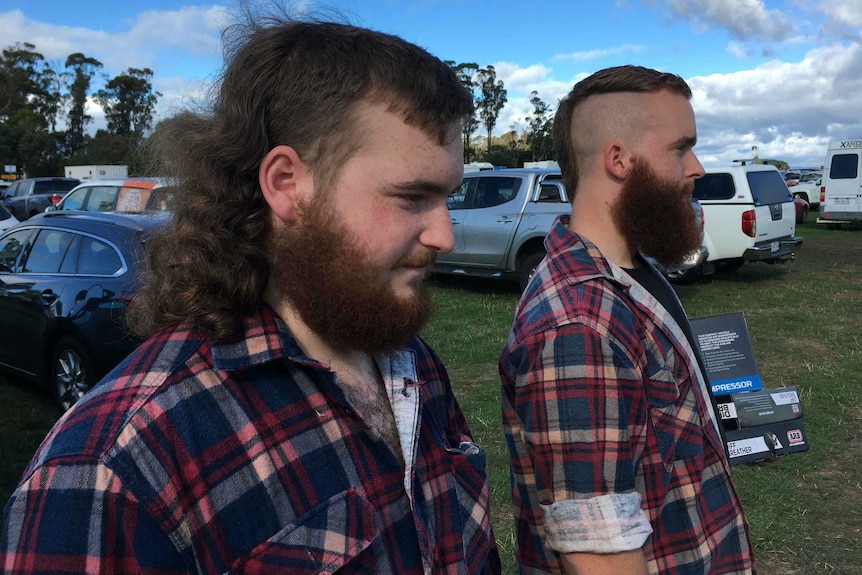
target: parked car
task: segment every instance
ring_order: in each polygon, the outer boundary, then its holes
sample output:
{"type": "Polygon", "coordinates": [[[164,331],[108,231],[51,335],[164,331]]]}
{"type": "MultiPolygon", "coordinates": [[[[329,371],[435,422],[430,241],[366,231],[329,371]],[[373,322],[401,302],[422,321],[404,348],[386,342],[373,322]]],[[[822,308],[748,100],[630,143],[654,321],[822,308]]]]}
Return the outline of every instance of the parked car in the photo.
{"type": "Polygon", "coordinates": [[[571,205],[559,170],[529,168],[474,171],[464,174],[461,186],[446,198],[455,241],[453,251],[439,255],[433,268],[433,272],[488,277],[516,277],[523,290],[536,266],[545,255],[544,240],[557,216],[571,213],[571,205]]]}
{"type": "Polygon", "coordinates": [[[821,187],[822,183],[822,175],[813,173],[803,175],[798,184],[791,189],[792,195],[796,198],[803,198],[808,204],[809,209],[815,210],[819,208],[821,187]]]}
{"type": "Polygon", "coordinates": [[[116,179],[86,180],[70,190],[51,210],[73,210],[103,212],[130,212],[163,211],[168,210],[174,189],[169,180],[162,178],[124,178],[116,179]]]}
{"type": "Polygon", "coordinates": [[[704,273],[715,267],[730,271],[737,269],[747,262],[779,263],[794,259],[795,251],[801,247],[803,239],[795,235],[796,216],[792,195],[775,166],[755,163],[750,160],[741,160],[731,166],[707,169],[705,175],[696,181],[693,196],[703,206],[704,228],[704,243],[709,253],[706,263],[685,271],[682,275],[704,273]]]}
{"type": "Polygon", "coordinates": [[[2,203],[0,203],[0,232],[1,232],[20,222],[8,211],[2,203]]]}
{"type": "Polygon", "coordinates": [[[144,243],[152,230],[167,220],[168,213],[143,215],[59,211],[40,214],[7,230],[0,235],[0,368],[17,376],[40,384],[49,389],[62,409],[67,410],[97,381],[135,348],[139,341],[128,333],[123,324],[124,314],[137,288],[144,243]]]}
{"type": "Polygon", "coordinates": [[[801,197],[794,195],[794,202],[796,217],[796,223],[801,224],[807,223],[807,219],[809,210],[809,204],[806,200],[801,197]]]}
{"type": "Polygon", "coordinates": [[[45,177],[21,179],[15,182],[2,192],[2,202],[7,208],[18,220],[23,221],[43,211],[49,206],[57,204],[67,192],[79,184],[81,181],[73,178],[45,177]]]}

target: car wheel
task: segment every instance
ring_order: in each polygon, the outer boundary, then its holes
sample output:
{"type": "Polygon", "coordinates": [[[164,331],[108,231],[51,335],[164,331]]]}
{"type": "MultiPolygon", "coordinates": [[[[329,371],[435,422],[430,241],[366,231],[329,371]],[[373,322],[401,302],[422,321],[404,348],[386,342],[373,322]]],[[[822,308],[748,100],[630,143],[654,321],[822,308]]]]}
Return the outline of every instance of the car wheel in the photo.
{"type": "Polygon", "coordinates": [[[544,257],[546,253],[542,252],[543,253],[534,253],[528,256],[523,260],[520,271],[519,283],[522,293],[526,288],[535,271],[535,269],[544,257]]]}
{"type": "Polygon", "coordinates": [[[49,374],[51,387],[58,405],[65,412],[77,402],[92,385],[92,365],[86,352],[78,341],[68,336],[62,338],[58,341],[52,356],[51,370],[49,374]]]}
{"type": "Polygon", "coordinates": [[[687,269],[670,271],[665,274],[670,283],[680,285],[685,285],[693,283],[697,281],[703,277],[701,264],[687,269]]]}

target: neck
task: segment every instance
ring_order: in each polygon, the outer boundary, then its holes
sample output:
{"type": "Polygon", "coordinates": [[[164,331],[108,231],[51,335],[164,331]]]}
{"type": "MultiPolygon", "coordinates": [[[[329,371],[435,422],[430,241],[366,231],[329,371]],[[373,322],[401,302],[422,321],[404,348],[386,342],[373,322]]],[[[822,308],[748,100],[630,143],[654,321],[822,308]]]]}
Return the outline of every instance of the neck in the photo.
{"type": "Polygon", "coordinates": [[[585,186],[579,186],[578,192],[575,196],[572,205],[572,213],[568,229],[590,240],[599,250],[606,259],[623,268],[633,268],[637,266],[636,252],[619,232],[611,213],[612,202],[608,195],[596,194],[581,194],[581,190],[585,186]]]}

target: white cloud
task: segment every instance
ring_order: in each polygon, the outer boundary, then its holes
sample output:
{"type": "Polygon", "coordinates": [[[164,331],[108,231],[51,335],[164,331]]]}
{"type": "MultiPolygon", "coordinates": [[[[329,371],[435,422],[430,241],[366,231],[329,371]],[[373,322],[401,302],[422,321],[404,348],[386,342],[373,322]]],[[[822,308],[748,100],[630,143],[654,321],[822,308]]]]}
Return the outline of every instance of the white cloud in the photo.
{"type": "Polygon", "coordinates": [[[848,46],[836,45],[813,49],[799,62],[773,61],[753,69],[733,73],[691,77],[689,81],[694,93],[692,102],[697,117],[699,136],[698,153],[706,159],[727,161],[750,154],[751,145],[758,145],[761,157],[778,157],[792,163],[818,158],[824,155],[828,141],[846,137],[859,137],[862,132],[862,117],[857,113],[862,107],[862,48],[856,44],[848,46]]]}
{"type": "Polygon", "coordinates": [[[831,24],[854,27],[862,25],[862,0],[820,0],[818,6],[821,12],[827,16],[831,24]]]}
{"type": "Polygon", "coordinates": [[[724,28],[733,36],[743,40],[782,41],[788,38],[794,30],[793,22],[787,14],[777,9],[767,9],[763,0],[666,0],[672,18],[687,21],[697,29],[706,30],[714,28],[724,28]]]}
{"type": "Polygon", "coordinates": [[[19,9],[0,13],[0,36],[5,46],[28,42],[50,62],[58,61],[62,65],[68,55],[78,52],[97,59],[104,65],[103,72],[111,77],[122,73],[131,67],[157,69],[159,52],[171,50],[175,56],[195,58],[219,56],[219,30],[225,20],[225,11],[219,7],[185,7],[178,10],[160,12],[150,11],[139,14],[126,32],[113,33],[81,27],[48,24],[28,19],[19,9]]]}
{"type": "Polygon", "coordinates": [[[642,52],[646,47],[639,45],[634,45],[628,44],[611,48],[589,50],[563,54],[556,54],[554,57],[555,60],[566,60],[576,62],[582,62],[610,56],[642,52]]]}
{"type": "Polygon", "coordinates": [[[728,43],[726,50],[731,55],[735,58],[740,59],[745,58],[751,56],[752,52],[751,50],[747,48],[740,42],[733,41],[728,43]]]}

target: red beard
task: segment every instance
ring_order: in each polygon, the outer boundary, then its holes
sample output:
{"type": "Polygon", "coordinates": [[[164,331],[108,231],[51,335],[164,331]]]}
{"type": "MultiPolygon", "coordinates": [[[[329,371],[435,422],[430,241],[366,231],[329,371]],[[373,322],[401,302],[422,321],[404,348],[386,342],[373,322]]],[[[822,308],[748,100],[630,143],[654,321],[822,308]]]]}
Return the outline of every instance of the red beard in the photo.
{"type": "Polygon", "coordinates": [[[634,166],[623,184],[619,198],[612,208],[612,215],[618,229],[631,248],[653,258],[666,267],[671,267],[681,264],[689,253],[700,247],[702,241],[701,230],[696,220],[691,203],[694,182],[689,180],[680,182],[663,179],[641,158],[633,158],[634,166]]]}
{"type": "MultiPolygon", "coordinates": [[[[314,333],[336,349],[361,351],[371,354],[383,353],[397,349],[418,333],[431,314],[430,292],[423,278],[417,278],[414,287],[417,293],[408,299],[398,298],[384,279],[389,271],[366,254],[344,224],[333,215],[324,194],[322,198],[318,195],[310,204],[301,206],[299,222],[291,227],[277,229],[273,234],[270,260],[271,270],[270,280],[280,295],[288,300],[304,322],[314,333]]],[[[436,251],[414,251],[395,266],[429,266],[436,260],[436,251]]]]}

